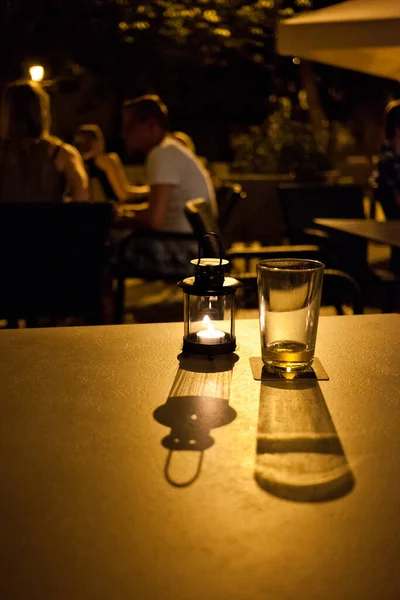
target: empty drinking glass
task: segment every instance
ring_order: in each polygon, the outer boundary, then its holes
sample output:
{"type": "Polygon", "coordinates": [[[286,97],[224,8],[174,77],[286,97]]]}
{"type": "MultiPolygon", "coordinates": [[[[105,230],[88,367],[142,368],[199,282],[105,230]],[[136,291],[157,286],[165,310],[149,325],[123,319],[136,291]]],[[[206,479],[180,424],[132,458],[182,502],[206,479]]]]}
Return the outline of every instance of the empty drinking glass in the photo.
{"type": "Polygon", "coordinates": [[[314,356],[322,287],[324,265],[320,262],[313,260],[287,258],[264,260],[257,264],[261,344],[263,362],[272,367],[289,370],[300,370],[310,366],[314,356]]]}

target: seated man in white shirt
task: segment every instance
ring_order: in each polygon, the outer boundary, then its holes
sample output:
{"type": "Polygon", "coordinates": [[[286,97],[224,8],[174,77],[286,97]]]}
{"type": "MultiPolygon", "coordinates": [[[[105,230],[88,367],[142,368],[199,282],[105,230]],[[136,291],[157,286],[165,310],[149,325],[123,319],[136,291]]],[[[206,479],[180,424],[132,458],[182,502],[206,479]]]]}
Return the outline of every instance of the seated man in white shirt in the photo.
{"type": "Polygon", "coordinates": [[[149,210],[141,215],[141,219],[149,228],[166,231],[189,232],[190,228],[183,213],[186,201],[198,198],[204,198],[210,202],[214,213],[216,207],[214,190],[209,175],[198,158],[180,142],[168,134],[168,109],[158,96],[148,95],[124,102],[123,113],[123,136],[128,152],[139,151],[147,154],[146,167],[150,189],[149,210]]]}
{"type": "MultiPolygon", "coordinates": [[[[185,203],[190,199],[203,198],[209,201],[216,217],[216,201],[211,179],[200,161],[188,148],[168,134],[168,109],[158,96],[148,95],[124,102],[123,110],[122,133],[128,152],[139,151],[146,153],[146,167],[150,192],[148,209],[137,214],[137,226],[153,230],[183,233],[191,233],[191,228],[184,214],[185,203]]],[[[151,270],[155,261],[164,256],[166,263],[160,266],[164,270],[171,264],[182,267],[193,251],[193,244],[166,242],[155,244],[153,240],[145,240],[145,248],[137,242],[132,250],[132,257],[141,268],[151,270]],[[149,255],[155,257],[149,263],[149,255]]]]}

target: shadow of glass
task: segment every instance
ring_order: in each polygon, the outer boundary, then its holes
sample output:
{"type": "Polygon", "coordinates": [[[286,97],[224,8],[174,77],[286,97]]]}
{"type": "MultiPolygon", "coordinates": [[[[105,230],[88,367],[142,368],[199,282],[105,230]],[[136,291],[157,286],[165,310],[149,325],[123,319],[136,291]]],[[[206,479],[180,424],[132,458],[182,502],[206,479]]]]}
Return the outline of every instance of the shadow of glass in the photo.
{"type": "Polygon", "coordinates": [[[214,440],[210,434],[211,429],[229,424],[236,418],[237,413],[229,404],[230,388],[233,366],[237,359],[237,355],[229,355],[217,357],[211,361],[206,357],[188,357],[180,354],[179,358],[180,364],[168,397],[166,403],[154,410],[154,417],[157,422],[171,428],[170,433],[162,439],[162,445],[169,450],[165,465],[164,473],[168,482],[176,487],[186,487],[194,482],[199,476],[202,468],[204,451],[214,444],[214,440]],[[179,462],[172,458],[174,452],[181,452],[179,462]],[[188,454],[199,453],[194,461],[188,454]],[[171,471],[178,471],[177,476],[171,474],[171,471]]]}
{"type": "Polygon", "coordinates": [[[305,502],[319,502],[337,499],[349,493],[354,486],[354,477],[350,467],[318,382],[310,381],[279,382],[271,381],[261,383],[255,478],[261,488],[276,496],[292,501],[305,502]]]}

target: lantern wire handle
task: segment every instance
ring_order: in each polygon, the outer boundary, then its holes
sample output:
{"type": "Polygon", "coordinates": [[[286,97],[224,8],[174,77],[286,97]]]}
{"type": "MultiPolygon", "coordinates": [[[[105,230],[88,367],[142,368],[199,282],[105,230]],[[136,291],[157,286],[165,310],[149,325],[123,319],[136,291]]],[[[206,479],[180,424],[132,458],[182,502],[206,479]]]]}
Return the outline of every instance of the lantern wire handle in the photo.
{"type": "Polygon", "coordinates": [[[175,487],[186,487],[192,484],[199,476],[201,471],[204,454],[203,450],[199,452],[199,459],[196,470],[193,476],[188,480],[184,482],[178,482],[173,479],[170,474],[170,469],[172,457],[174,450],[170,449],[166,461],[164,471],[165,477],[168,483],[169,483],[175,487]]]}
{"type": "Polygon", "coordinates": [[[219,250],[219,255],[220,261],[219,266],[223,265],[222,264],[223,256],[223,250],[221,241],[219,235],[213,232],[208,232],[203,236],[202,240],[199,240],[198,245],[198,261],[197,266],[199,266],[200,265],[201,257],[202,241],[207,237],[209,237],[213,236],[217,239],[219,250]]]}

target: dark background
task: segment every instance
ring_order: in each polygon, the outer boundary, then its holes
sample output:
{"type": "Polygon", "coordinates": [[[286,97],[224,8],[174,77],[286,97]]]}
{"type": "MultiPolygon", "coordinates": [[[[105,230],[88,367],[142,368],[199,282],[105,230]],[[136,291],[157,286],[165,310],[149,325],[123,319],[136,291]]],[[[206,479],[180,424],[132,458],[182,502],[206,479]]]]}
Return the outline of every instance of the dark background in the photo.
{"type": "MultiPolygon", "coordinates": [[[[300,10],[321,8],[336,3],[328,0],[259,0],[255,1],[225,0],[199,2],[162,0],[143,2],[127,0],[3,0],[0,7],[0,86],[4,87],[11,80],[26,75],[30,64],[42,63],[47,71],[45,85],[52,97],[53,132],[68,140],[81,123],[97,122],[105,132],[109,149],[118,150],[126,160],[119,136],[120,105],[123,99],[145,93],[158,93],[169,106],[172,129],[184,130],[194,138],[199,153],[211,160],[231,160],[230,135],[264,121],[282,97],[289,97],[295,110],[298,91],[306,85],[304,71],[289,58],[279,57],[274,53],[274,29],[277,18],[290,16],[300,10]]],[[[330,122],[339,122],[355,136],[355,152],[374,153],[379,148],[380,120],[386,101],[400,95],[399,83],[331,67],[314,64],[311,71],[322,111],[330,122]]]]}

